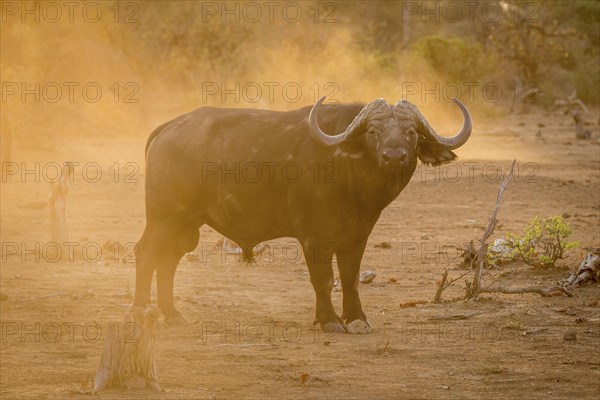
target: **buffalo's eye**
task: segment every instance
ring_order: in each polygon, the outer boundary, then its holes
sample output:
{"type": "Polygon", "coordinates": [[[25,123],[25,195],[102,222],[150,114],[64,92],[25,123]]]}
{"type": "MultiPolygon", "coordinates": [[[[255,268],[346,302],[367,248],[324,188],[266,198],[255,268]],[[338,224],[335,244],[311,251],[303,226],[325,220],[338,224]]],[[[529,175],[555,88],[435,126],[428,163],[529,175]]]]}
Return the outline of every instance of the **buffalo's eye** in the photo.
{"type": "Polygon", "coordinates": [[[413,128],[409,128],[405,133],[405,137],[408,141],[409,140],[415,137],[417,133],[415,129],[413,128]]]}
{"type": "Polygon", "coordinates": [[[378,133],[375,129],[371,128],[369,128],[367,132],[369,135],[373,136],[377,136],[378,134],[378,133]]]}

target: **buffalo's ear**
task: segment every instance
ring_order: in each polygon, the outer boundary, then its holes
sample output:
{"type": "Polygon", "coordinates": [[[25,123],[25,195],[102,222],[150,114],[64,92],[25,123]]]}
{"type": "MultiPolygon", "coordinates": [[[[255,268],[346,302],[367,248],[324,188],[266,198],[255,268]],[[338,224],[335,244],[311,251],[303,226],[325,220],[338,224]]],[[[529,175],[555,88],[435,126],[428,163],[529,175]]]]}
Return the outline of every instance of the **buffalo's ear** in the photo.
{"type": "Polygon", "coordinates": [[[436,142],[427,140],[421,137],[417,147],[417,157],[424,163],[436,166],[456,160],[457,158],[456,154],[442,145],[436,142]]]}
{"type": "Polygon", "coordinates": [[[336,157],[344,157],[354,159],[360,158],[364,156],[365,152],[364,144],[359,140],[345,140],[336,146],[333,155],[336,157]]]}

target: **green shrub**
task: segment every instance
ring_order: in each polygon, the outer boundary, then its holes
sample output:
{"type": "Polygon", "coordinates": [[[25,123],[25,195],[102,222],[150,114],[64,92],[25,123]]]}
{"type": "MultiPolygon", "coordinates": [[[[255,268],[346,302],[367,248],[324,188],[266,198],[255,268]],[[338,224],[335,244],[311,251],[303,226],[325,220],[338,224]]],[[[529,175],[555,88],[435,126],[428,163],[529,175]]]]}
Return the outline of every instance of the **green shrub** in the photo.
{"type": "Polygon", "coordinates": [[[532,220],[526,228],[522,237],[508,233],[506,236],[506,246],[510,248],[512,252],[512,257],[536,268],[542,268],[553,267],[557,261],[565,258],[568,251],[578,246],[578,242],[570,242],[566,240],[572,233],[571,229],[561,216],[555,216],[540,220],[537,216],[532,220]]]}

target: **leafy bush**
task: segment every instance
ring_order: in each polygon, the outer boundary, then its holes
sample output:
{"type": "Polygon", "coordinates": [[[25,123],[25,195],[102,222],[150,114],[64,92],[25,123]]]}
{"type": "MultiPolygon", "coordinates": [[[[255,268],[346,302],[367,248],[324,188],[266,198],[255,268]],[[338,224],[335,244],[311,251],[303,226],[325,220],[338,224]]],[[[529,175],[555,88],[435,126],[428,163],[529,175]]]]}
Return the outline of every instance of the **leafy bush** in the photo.
{"type": "Polygon", "coordinates": [[[431,65],[442,77],[451,81],[475,81],[479,79],[489,71],[489,67],[492,61],[488,55],[488,62],[485,61],[481,46],[477,43],[457,37],[447,39],[439,36],[426,36],[417,40],[414,46],[414,51],[431,65]]]}
{"type": "Polygon", "coordinates": [[[578,242],[570,242],[566,240],[572,233],[571,229],[561,216],[554,216],[541,220],[537,216],[532,220],[526,228],[522,237],[508,233],[506,236],[506,245],[512,252],[512,257],[536,268],[542,268],[553,267],[557,261],[565,258],[568,251],[578,246],[578,242]]]}
{"type": "Polygon", "coordinates": [[[575,87],[577,92],[577,96],[586,104],[598,104],[600,101],[600,78],[597,73],[597,62],[586,60],[580,63],[582,64],[578,68],[575,75],[575,87]]]}

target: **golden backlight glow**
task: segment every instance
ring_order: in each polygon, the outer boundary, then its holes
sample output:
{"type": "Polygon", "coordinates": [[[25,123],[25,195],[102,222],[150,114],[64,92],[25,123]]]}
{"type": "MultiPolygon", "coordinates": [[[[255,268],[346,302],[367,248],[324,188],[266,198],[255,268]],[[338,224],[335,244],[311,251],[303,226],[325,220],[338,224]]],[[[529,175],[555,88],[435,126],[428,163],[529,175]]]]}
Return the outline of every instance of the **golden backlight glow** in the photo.
{"type": "MultiPolygon", "coordinates": [[[[600,52],[600,3],[592,1],[225,1],[0,1],[1,160],[0,391],[1,399],[86,398],[100,389],[96,375],[115,342],[115,353],[126,352],[128,335],[152,349],[152,355],[139,365],[154,366],[157,387],[133,379],[99,393],[102,398],[210,399],[399,398],[599,398],[600,288],[596,280],[571,290],[572,297],[483,293],[474,300],[463,300],[474,273],[463,261],[463,250],[472,240],[476,250],[494,208],[498,187],[516,159],[512,180],[503,194],[497,224],[486,244],[502,246],[508,233],[521,235],[531,219],[561,216],[571,230],[568,242],[577,242],[553,268],[534,268],[516,258],[500,265],[485,265],[484,282],[488,287],[551,287],[575,273],[583,260],[600,249],[600,52]],[[440,136],[452,136],[462,128],[463,116],[451,99],[455,96],[469,108],[474,128],[467,144],[454,150],[459,160],[436,167],[419,162],[407,188],[383,210],[369,237],[361,262],[360,299],[373,331],[364,335],[322,332],[313,322],[315,297],[302,247],[294,237],[275,238],[253,248],[257,263],[245,263],[238,245],[217,226],[202,225],[198,245],[182,257],[175,276],[174,301],[187,324],[169,326],[162,317],[148,335],[132,310],[136,285],[135,247],[146,226],[145,190],[147,137],[161,124],[200,107],[245,108],[286,112],[315,104],[324,95],[327,104],[367,104],[380,97],[392,105],[404,98],[415,105],[440,136]],[[441,301],[433,301],[444,273],[456,281],[444,291],[441,301]]],[[[335,257],[332,302],[340,317],[345,304],[335,257]]],[[[357,163],[381,153],[353,150],[343,163],[357,163]]],[[[326,177],[334,156],[326,162],[299,172],[326,177]]],[[[253,188],[248,164],[230,172],[253,188]]],[[[323,209],[331,206],[331,198],[312,185],[303,196],[323,196],[323,209]]],[[[244,199],[223,196],[215,207],[234,204],[233,213],[244,199]]],[[[160,166],[166,177],[181,161],[176,156],[160,166]]],[[[243,155],[263,151],[240,138],[243,155]]],[[[258,204],[269,199],[268,187],[247,203],[258,204]]],[[[344,221],[360,221],[367,217],[358,212],[342,216],[344,221]]],[[[271,127],[258,137],[281,141],[271,127]]],[[[155,257],[161,258],[161,242],[153,242],[155,257]]],[[[258,113],[251,124],[267,124],[258,113]]],[[[158,296],[154,281],[151,296],[154,305],[158,296]]],[[[186,206],[177,199],[172,209],[186,206]]],[[[414,141],[427,139],[418,131],[414,141]]],[[[211,154],[217,160],[231,155],[211,154]]]]}

